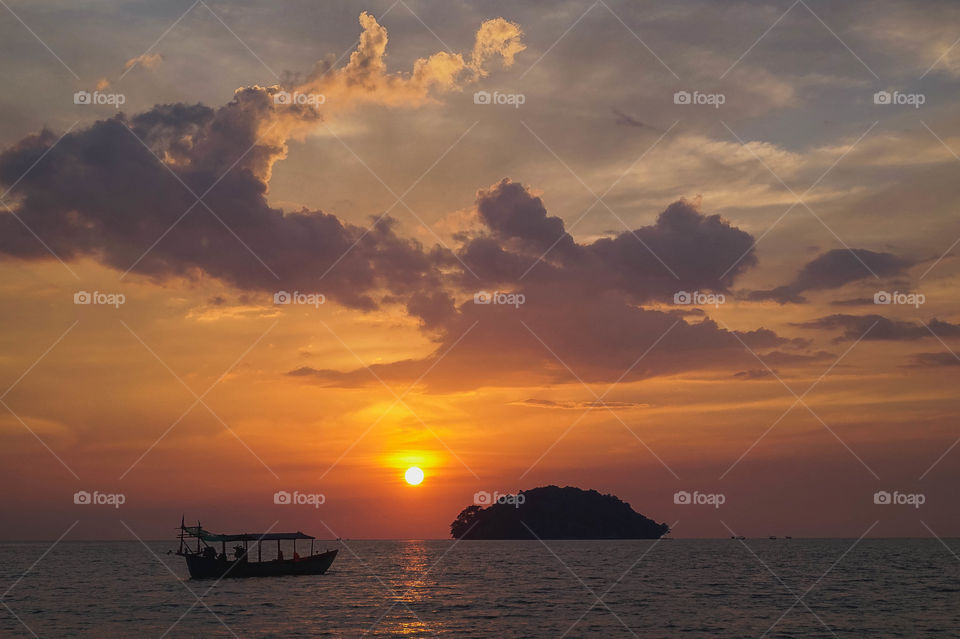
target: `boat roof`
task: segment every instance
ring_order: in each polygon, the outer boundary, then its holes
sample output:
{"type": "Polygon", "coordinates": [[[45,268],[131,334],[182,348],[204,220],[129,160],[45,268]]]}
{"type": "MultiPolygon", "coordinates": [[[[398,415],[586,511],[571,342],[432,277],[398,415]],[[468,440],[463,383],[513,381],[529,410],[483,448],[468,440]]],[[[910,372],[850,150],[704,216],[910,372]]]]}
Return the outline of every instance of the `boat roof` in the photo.
{"type": "Polygon", "coordinates": [[[315,539],[315,537],[300,532],[276,533],[252,533],[230,534],[219,534],[208,531],[198,526],[182,526],[182,530],[187,534],[201,539],[206,542],[260,541],[284,540],[307,539],[315,539]]]}

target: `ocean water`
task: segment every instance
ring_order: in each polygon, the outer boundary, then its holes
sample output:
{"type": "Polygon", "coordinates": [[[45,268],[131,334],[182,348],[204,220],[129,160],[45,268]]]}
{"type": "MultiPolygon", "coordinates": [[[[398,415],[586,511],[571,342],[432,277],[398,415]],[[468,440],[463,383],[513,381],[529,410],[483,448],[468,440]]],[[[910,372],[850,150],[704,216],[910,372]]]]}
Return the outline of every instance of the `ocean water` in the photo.
{"type": "MultiPolygon", "coordinates": [[[[320,547],[342,548],[330,572],[322,576],[190,581],[181,557],[165,554],[176,542],[110,542],[62,542],[37,562],[50,543],[0,543],[0,628],[1,637],[314,637],[406,636],[487,637],[958,637],[960,625],[960,563],[938,540],[838,540],[763,540],[728,540],[592,541],[439,541],[375,541],[319,542],[320,547]]],[[[946,541],[960,550],[957,540],[946,541]]]]}

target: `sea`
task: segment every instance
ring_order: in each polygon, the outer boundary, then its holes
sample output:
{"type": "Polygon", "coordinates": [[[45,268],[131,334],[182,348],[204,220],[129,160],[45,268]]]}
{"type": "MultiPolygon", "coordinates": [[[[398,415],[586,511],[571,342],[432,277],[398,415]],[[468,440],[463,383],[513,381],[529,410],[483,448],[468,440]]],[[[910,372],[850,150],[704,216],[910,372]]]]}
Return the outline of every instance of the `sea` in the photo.
{"type": "Polygon", "coordinates": [[[189,580],[183,558],[169,553],[176,542],[82,542],[0,543],[0,637],[103,638],[326,637],[621,637],[648,638],[779,637],[960,637],[960,565],[958,540],[912,539],[791,539],[703,540],[665,539],[657,541],[492,541],[414,540],[317,542],[317,549],[338,547],[340,552],[330,571],[322,576],[227,579],[218,582],[189,580]]]}

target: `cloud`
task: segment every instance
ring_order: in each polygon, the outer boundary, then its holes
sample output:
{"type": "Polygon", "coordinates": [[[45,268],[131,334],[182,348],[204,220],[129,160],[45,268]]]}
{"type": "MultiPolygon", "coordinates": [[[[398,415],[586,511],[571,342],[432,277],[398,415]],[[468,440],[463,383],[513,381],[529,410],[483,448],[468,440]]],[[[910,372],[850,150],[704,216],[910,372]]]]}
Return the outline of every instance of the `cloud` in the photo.
{"type": "Polygon", "coordinates": [[[802,302],[806,300],[801,294],[808,291],[835,289],[851,282],[875,276],[882,278],[902,275],[914,262],[888,253],[879,253],[864,249],[844,249],[832,249],[804,265],[793,281],[786,285],[769,290],[749,292],[748,298],[752,300],[773,300],[782,304],[802,302]]]}
{"type": "Polygon", "coordinates": [[[625,294],[638,303],[671,298],[679,290],[704,290],[725,291],[737,276],[756,264],[751,235],[731,226],[717,215],[702,215],[694,203],[682,200],[670,204],[658,217],[655,223],[586,244],[577,244],[567,232],[560,218],[548,215],[542,201],[521,184],[505,179],[477,194],[479,218],[487,225],[490,234],[470,239],[461,250],[459,255],[484,284],[535,283],[549,286],[553,282],[565,280],[572,294],[613,290],[625,294]],[[743,259],[724,276],[730,265],[745,255],[743,259]]]}
{"type": "MultiPolygon", "coordinates": [[[[451,285],[465,293],[451,310],[448,306],[432,326],[438,337],[438,348],[425,358],[370,366],[377,377],[386,380],[414,380],[429,371],[422,383],[430,389],[449,390],[489,386],[629,381],[696,370],[738,370],[757,363],[746,346],[781,365],[799,365],[819,356],[783,351],[807,348],[808,340],[785,338],[766,328],[733,332],[704,317],[694,323],[670,310],[647,308],[644,304],[671,300],[677,290],[721,290],[733,283],[735,277],[757,261],[751,251],[753,238],[714,215],[704,215],[690,202],[678,201],[668,206],[653,224],[587,243],[578,243],[566,232],[562,219],[549,215],[542,200],[524,185],[506,179],[478,192],[476,206],[483,231],[463,239],[456,252],[477,278],[465,269],[452,276],[451,285]],[[479,290],[509,292],[523,296],[523,304],[474,304],[473,293],[479,290]],[[729,275],[719,276],[745,251],[749,255],[729,275]],[[674,268],[668,270],[654,254],[663,255],[674,268]],[[552,245],[549,255],[537,262],[552,245]]],[[[366,368],[340,372],[299,368],[289,373],[327,385],[360,386],[376,380],[366,368]]]]}
{"type": "Polygon", "coordinates": [[[153,53],[145,53],[125,61],[123,68],[124,71],[128,71],[138,65],[146,69],[155,69],[162,63],[164,59],[162,55],[153,53]]]}
{"type": "MultiPolygon", "coordinates": [[[[13,214],[0,214],[0,253],[23,259],[52,259],[38,237],[62,260],[91,257],[111,267],[160,279],[214,277],[238,288],[268,292],[279,290],[318,291],[345,305],[368,310],[378,306],[377,292],[390,291],[390,300],[409,299],[409,305],[428,325],[438,323],[452,306],[443,293],[438,266],[445,262],[440,250],[425,251],[417,241],[397,236],[392,219],[383,218],[366,227],[350,224],[320,210],[283,211],[269,206],[266,197],[274,163],[286,157],[288,141],[316,129],[326,118],[360,101],[410,106],[431,99],[432,93],[456,90],[487,73],[486,67],[498,56],[508,66],[523,48],[520,27],[499,18],[482,23],[469,60],[442,52],[416,62],[411,73],[387,73],[384,57],[388,33],[366,12],[360,18],[363,30],[358,47],[345,67],[317,72],[294,90],[327,92],[325,104],[277,103],[278,86],[239,88],[230,102],[216,109],[200,104],[163,104],[130,117],[122,113],[62,137],[46,130],[23,139],[0,153],[0,185],[18,185],[13,195],[13,214]]],[[[156,65],[157,56],[135,58],[127,64],[156,65]]]]}
{"type": "Polygon", "coordinates": [[[953,367],[960,366],[960,361],[954,353],[944,352],[936,352],[934,353],[918,353],[913,355],[911,359],[913,361],[907,366],[911,368],[932,368],[953,367]]]}
{"type": "MultiPolygon", "coordinates": [[[[371,366],[382,379],[413,380],[430,371],[424,383],[433,388],[470,388],[493,385],[635,380],[696,370],[741,370],[757,363],[744,345],[768,358],[799,365],[816,356],[793,352],[807,345],[764,328],[733,331],[702,315],[695,319],[648,306],[671,302],[678,290],[727,292],[739,276],[757,264],[752,236],[717,215],[703,214],[698,203],[680,199],[666,206],[654,223],[591,241],[577,242],[530,188],[506,178],[476,193],[476,228],[459,233],[454,250],[426,246],[399,234],[388,216],[365,225],[351,224],[321,210],[284,211],[268,205],[267,195],[273,164],[287,155],[287,143],[360,102],[400,107],[421,104],[477,81],[496,58],[508,66],[522,49],[520,27],[499,19],[482,24],[468,56],[443,52],[418,60],[409,74],[386,71],[387,32],[369,14],[361,15],[361,41],[344,68],[319,67],[293,90],[323,92],[324,104],[276,103],[279,87],[245,86],[221,107],[167,103],[135,115],[120,114],[59,138],[48,130],[28,137],[0,153],[0,184],[17,183],[12,208],[62,260],[92,258],[107,266],[158,280],[214,278],[236,289],[251,292],[252,305],[272,303],[272,291],[321,292],[331,301],[364,311],[397,304],[419,319],[438,347],[426,357],[371,366]],[[525,301],[515,306],[474,304],[473,294],[483,289],[521,294],[525,301]]],[[[12,214],[0,214],[0,253],[19,259],[52,259],[44,247],[12,214]]],[[[298,366],[288,375],[328,385],[357,386],[375,381],[367,369],[339,371],[298,366]]],[[[229,310],[210,305],[206,317],[221,317],[229,310]]]]}
{"type": "Polygon", "coordinates": [[[806,329],[843,330],[842,336],[837,341],[853,339],[876,340],[915,340],[934,336],[931,332],[942,338],[960,337],[960,324],[954,324],[934,318],[924,325],[918,322],[894,320],[875,314],[864,315],[834,314],[794,325],[806,329]]]}
{"type": "Polygon", "coordinates": [[[615,123],[619,125],[638,128],[655,128],[613,107],[610,111],[616,116],[615,123]]]}
{"type": "Polygon", "coordinates": [[[391,73],[386,70],[385,54],[388,40],[387,30],[369,13],[363,12],[360,17],[362,31],[357,49],[353,52],[347,64],[340,68],[331,68],[329,61],[319,63],[305,81],[292,89],[305,93],[323,93],[330,108],[341,109],[365,102],[393,105],[418,105],[431,100],[433,92],[459,91],[466,85],[488,75],[490,63],[498,58],[505,68],[513,64],[516,55],[524,50],[525,46],[521,41],[523,33],[519,25],[500,18],[484,21],[476,33],[474,46],[466,59],[462,53],[441,52],[416,60],[410,73],[391,73]]]}
{"type": "Polygon", "coordinates": [[[558,401],[529,398],[521,401],[511,402],[511,405],[524,406],[536,408],[570,410],[587,410],[596,408],[601,409],[611,408],[615,409],[634,408],[649,408],[649,404],[634,402],[610,401],[597,400],[593,401],[558,401]]]}
{"type": "Polygon", "coordinates": [[[751,369],[738,372],[733,375],[734,378],[746,381],[771,378],[775,375],[779,375],[776,370],[762,369],[751,369]]]}

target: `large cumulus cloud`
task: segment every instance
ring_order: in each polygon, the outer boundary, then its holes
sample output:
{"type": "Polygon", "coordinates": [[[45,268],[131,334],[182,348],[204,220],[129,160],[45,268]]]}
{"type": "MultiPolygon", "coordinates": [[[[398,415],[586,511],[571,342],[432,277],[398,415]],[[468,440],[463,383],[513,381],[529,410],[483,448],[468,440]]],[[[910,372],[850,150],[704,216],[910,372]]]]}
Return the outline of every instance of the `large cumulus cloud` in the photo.
{"type": "MultiPolygon", "coordinates": [[[[484,231],[464,239],[457,252],[467,267],[453,277],[457,290],[467,293],[455,307],[449,298],[438,299],[433,311],[440,344],[428,358],[372,366],[377,378],[413,381],[430,369],[424,383],[437,390],[480,386],[571,382],[628,381],[695,370],[737,370],[757,363],[751,350],[780,365],[788,366],[823,357],[821,353],[805,355],[806,340],[786,339],[765,328],[735,331],[707,318],[692,324],[674,312],[653,307],[680,290],[726,290],[738,274],[756,262],[751,251],[733,272],[723,275],[730,263],[751,248],[754,239],[716,216],[704,215],[688,202],[678,201],[665,208],[654,224],[588,243],[576,243],[559,218],[549,215],[541,199],[521,184],[506,179],[478,193],[476,211],[484,231]],[[469,292],[498,290],[524,296],[520,305],[476,304],[469,292]]],[[[346,372],[300,367],[290,373],[331,385],[360,385],[376,379],[364,368],[346,372]]]]}

